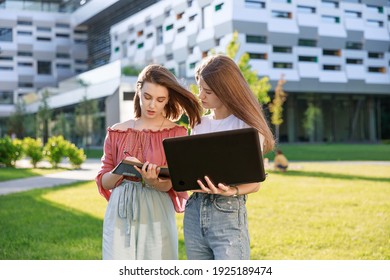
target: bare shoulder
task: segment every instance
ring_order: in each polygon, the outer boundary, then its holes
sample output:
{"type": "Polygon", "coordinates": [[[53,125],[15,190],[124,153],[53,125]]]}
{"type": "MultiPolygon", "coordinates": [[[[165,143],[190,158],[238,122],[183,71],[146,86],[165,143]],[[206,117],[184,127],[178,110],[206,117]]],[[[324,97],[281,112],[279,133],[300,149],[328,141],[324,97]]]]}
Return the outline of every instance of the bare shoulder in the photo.
{"type": "Polygon", "coordinates": [[[118,130],[122,130],[124,131],[128,129],[129,128],[134,126],[134,120],[129,120],[124,122],[113,124],[115,125],[111,126],[111,129],[118,130]]]}
{"type": "Polygon", "coordinates": [[[176,124],[176,123],[169,120],[167,120],[164,122],[164,126],[161,128],[165,129],[169,129],[180,126],[181,125],[176,124]]]}

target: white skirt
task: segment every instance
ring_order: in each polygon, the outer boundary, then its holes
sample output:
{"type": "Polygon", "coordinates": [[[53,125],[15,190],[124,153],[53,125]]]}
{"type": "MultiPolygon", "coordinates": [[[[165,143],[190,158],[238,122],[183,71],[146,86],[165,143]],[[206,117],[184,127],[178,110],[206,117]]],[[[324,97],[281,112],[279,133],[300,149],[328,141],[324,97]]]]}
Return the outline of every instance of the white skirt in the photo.
{"type": "Polygon", "coordinates": [[[139,182],[124,180],[121,184],[113,190],[108,203],[103,224],[103,240],[102,245],[103,255],[103,259],[130,260],[160,260],[164,259],[171,260],[178,259],[178,239],[174,206],[167,192],[161,192],[139,182]]]}

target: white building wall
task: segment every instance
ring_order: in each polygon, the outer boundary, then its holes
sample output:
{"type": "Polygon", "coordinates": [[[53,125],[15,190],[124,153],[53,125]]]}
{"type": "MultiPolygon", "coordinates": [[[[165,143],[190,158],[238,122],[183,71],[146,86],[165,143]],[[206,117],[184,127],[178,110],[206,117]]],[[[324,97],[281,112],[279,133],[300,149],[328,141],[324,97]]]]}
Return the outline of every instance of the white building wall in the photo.
{"type": "MultiPolygon", "coordinates": [[[[13,102],[16,103],[18,98],[27,93],[34,92],[43,87],[51,86],[55,86],[62,80],[84,71],[87,69],[86,63],[87,59],[86,44],[87,35],[82,32],[74,33],[75,26],[69,14],[19,10],[0,10],[0,28],[12,28],[12,42],[8,42],[0,41],[1,50],[0,55],[1,58],[12,58],[12,60],[6,60],[0,59],[0,92],[13,92],[13,102]],[[51,69],[49,74],[38,74],[39,61],[46,61],[50,63],[51,69]]],[[[2,104],[0,104],[0,111],[2,111],[2,104]]]]}
{"type": "Polygon", "coordinates": [[[190,1],[181,1],[165,0],[152,6],[112,27],[111,34],[113,50],[118,49],[112,55],[112,61],[124,57],[117,38],[122,36],[137,42],[127,47],[126,63],[132,63],[142,66],[152,62],[163,64],[178,73],[180,64],[184,62],[186,66],[185,78],[192,79],[194,72],[194,64],[198,63],[205,53],[213,49],[217,52],[224,51],[235,29],[239,31],[240,48],[238,56],[244,52],[265,54],[264,59],[251,59],[251,64],[260,76],[268,75],[272,81],[278,80],[283,73],[287,81],[299,82],[306,78],[315,79],[322,83],[346,83],[350,80],[360,80],[368,84],[389,84],[389,52],[390,48],[389,25],[389,7],[375,6],[375,1],[370,4],[339,1],[329,2],[303,0],[287,1],[264,0],[252,1],[239,0],[231,1],[193,0],[191,6],[187,6],[190,1]],[[266,43],[246,43],[246,35],[261,35],[266,37],[266,43]],[[156,27],[163,25],[163,43],[159,45],[156,40],[156,27]],[[299,45],[299,39],[314,39],[316,46],[299,45]],[[292,52],[275,52],[273,46],[292,47],[292,52]],[[379,52],[383,54],[382,58],[372,59],[367,56],[371,52],[379,52]],[[362,43],[361,49],[355,49],[349,45],[358,42],[362,43]],[[151,19],[154,28],[144,26],[147,19],[151,19]],[[202,11],[211,16],[205,19],[202,18],[202,11]],[[308,56],[314,57],[313,61],[303,61],[308,56]],[[142,36],[136,36],[140,29],[144,31],[142,36]],[[144,35],[152,33],[151,37],[145,40],[144,35]],[[325,52],[335,50],[333,56],[325,52]],[[279,68],[281,62],[285,67],[279,68]],[[129,32],[131,26],[136,27],[129,32]],[[174,26],[168,30],[167,26],[174,26]]]}

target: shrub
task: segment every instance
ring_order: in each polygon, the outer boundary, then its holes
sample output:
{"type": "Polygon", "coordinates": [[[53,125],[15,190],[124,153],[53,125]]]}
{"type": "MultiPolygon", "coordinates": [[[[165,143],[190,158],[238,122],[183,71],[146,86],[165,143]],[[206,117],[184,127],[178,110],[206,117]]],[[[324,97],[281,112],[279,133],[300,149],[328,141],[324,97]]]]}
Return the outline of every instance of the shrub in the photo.
{"type": "Polygon", "coordinates": [[[0,138],[0,162],[6,166],[9,167],[14,167],[17,156],[16,157],[17,152],[17,149],[14,144],[12,139],[8,136],[3,137],[5,138],[0,138]]]}
{"type": "Polygon", "coordinates": [[[62,137],[64,136],[54,136],[49,138],[43,150],[45,155],[52,166],[52,167],[57,169],[58,165],[67,154],[67,147],[69,142],[62,137]]]}
{"type": "Polygon", "coordinates": [[[30,157],[30,161],[32,165],[36,168],[38,162],[42,160],[44,156],[43,151],[43,144],[40,138],[36,139],[29,137],[27,137],[23,139],[24,153],[26,156],[30,157]]]}
{"type": "Polygon", "coordinates": [[[69,142],[67,146],[67,155],[70,162],[73,168],[80,168],[81,164],[85,161],[86,157],[86,156],[83,149],[80,149],[75,146],[75,144],[69,142]]]}

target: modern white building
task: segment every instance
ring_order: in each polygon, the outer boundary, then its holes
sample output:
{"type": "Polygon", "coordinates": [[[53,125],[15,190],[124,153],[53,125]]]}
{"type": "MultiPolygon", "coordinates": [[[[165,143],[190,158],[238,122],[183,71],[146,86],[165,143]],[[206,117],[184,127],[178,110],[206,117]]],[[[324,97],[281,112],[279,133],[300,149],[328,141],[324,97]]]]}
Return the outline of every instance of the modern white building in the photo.
{"type": "MultiPolygon", "coordinates": [[[[118,67],[142,67],[150,63],[161,63],[181,78],[192,84],[196,65],[209,51],[224,52],[235,31],[239,34],[240,47],[238,57],[245,52],[251,56],[250,64],[260,77],[269,76],[273,89],[282,74],[286,82],[284,88],[288,95],[284,110],[284,122],[280,128],[282,141],[308,141],[302,122],[306,110],[311,103],[322,111],[317,119],[313,141],[374,141],[390,137],[389,113],[390,109],[390,1],[386,0],[174,0],[153,1],[111,0],[104,1],[91,0],[66,16],[72,29],[69,36],[86,36],[86,51],[82,53],[87,55],[85,63],[90,70],[106,64],[119,62],[118,67]],[[86,30],[81,35],[74,30],[86,30]]],[[[0,81],[5,80],[2,73],[24,83],[18,67],[19,60],[3,59],[9,51],[0,53],[0,81]]],[[[115,108],[119,108],[118,104],[131,97],[131,85],[127,84],[127,90],[122,89],[123,83],[119,83],[116,92],[106,92],[98,98],[106,105],[112,104],[112,97],[117,95],[115,108]],[[127,93],[120,97],[120,92],[127,93]]],[[[123,114],[118,113],[112,118],[112,111],[105,107],[106,125],[122,120],[123,114]]],[[[70,68],[74,74],[85,69],[76,67],[76,58],[80,53],[70,51],[70,68]]],[[[53,77],[49,78],[58,82],[64,75],[58,73],[57,59],[56,51],[52,69],[53,77]]],[[[0,84],[0,93],[16,93],[25,92],[21,86],[8,90],[0,84]]],[[[9,36],[3,26],[3,17],[0,9],[0,37],[9,36]]],[[[34,73],[33,87],[42,87],[40,74],[34,73]]],[[[58,41],[56,23],[60,19],[54,19],[51,39],[58,41]]],[[[18,31],[24,29],[19,26],[12,29],[13,36],[19,38],[18,31]]],[[[37,71],[39,56],[34,54],[33,68],[37,71]]],[[[76,49],[76,43],[70,39],[70,50],[76,49]]],[[[13,45],[18,50],[23,46],[15,42],[6,44],[13,45]]],[[[33,35],[33,45],[42,43],[33,35]]],[[[19,18],[12,20],[17,25],[19,18]]],[[[0,39],[0,48],[4,44],[0,39]]]]}
{"type": "Polygon", "coordinates": [[[212,49],[218,52],[225,52],[227,43],[232,39],[234,30],[239,33],[240,47],[238,57],[246,51],[251,57],[250,65],[260,76],[268,76],[274,86],[283,74],[286,81],[285,90],[289,93],[284,117],[285,123],[282,127],[282,140],[292,142],[307,139],[302,127],[303,114],[307,107],[309,100],[322,110],[322,115],[319,119],[314,137],[315,141],[375,141],[382,136],[378,117],[383,106],[389,106],[390,84],[389,64],[390,58],[390,1],[337,0],[237,0],[233,1],[223,0],[176,0],[174,1],[161,1],[117,24],[111,28],[111,61],[120,59],[124,65],[143,65],[154,62],[160,63],[171,69],[177,76],[192,80],[197,63],[212,49]]]}

